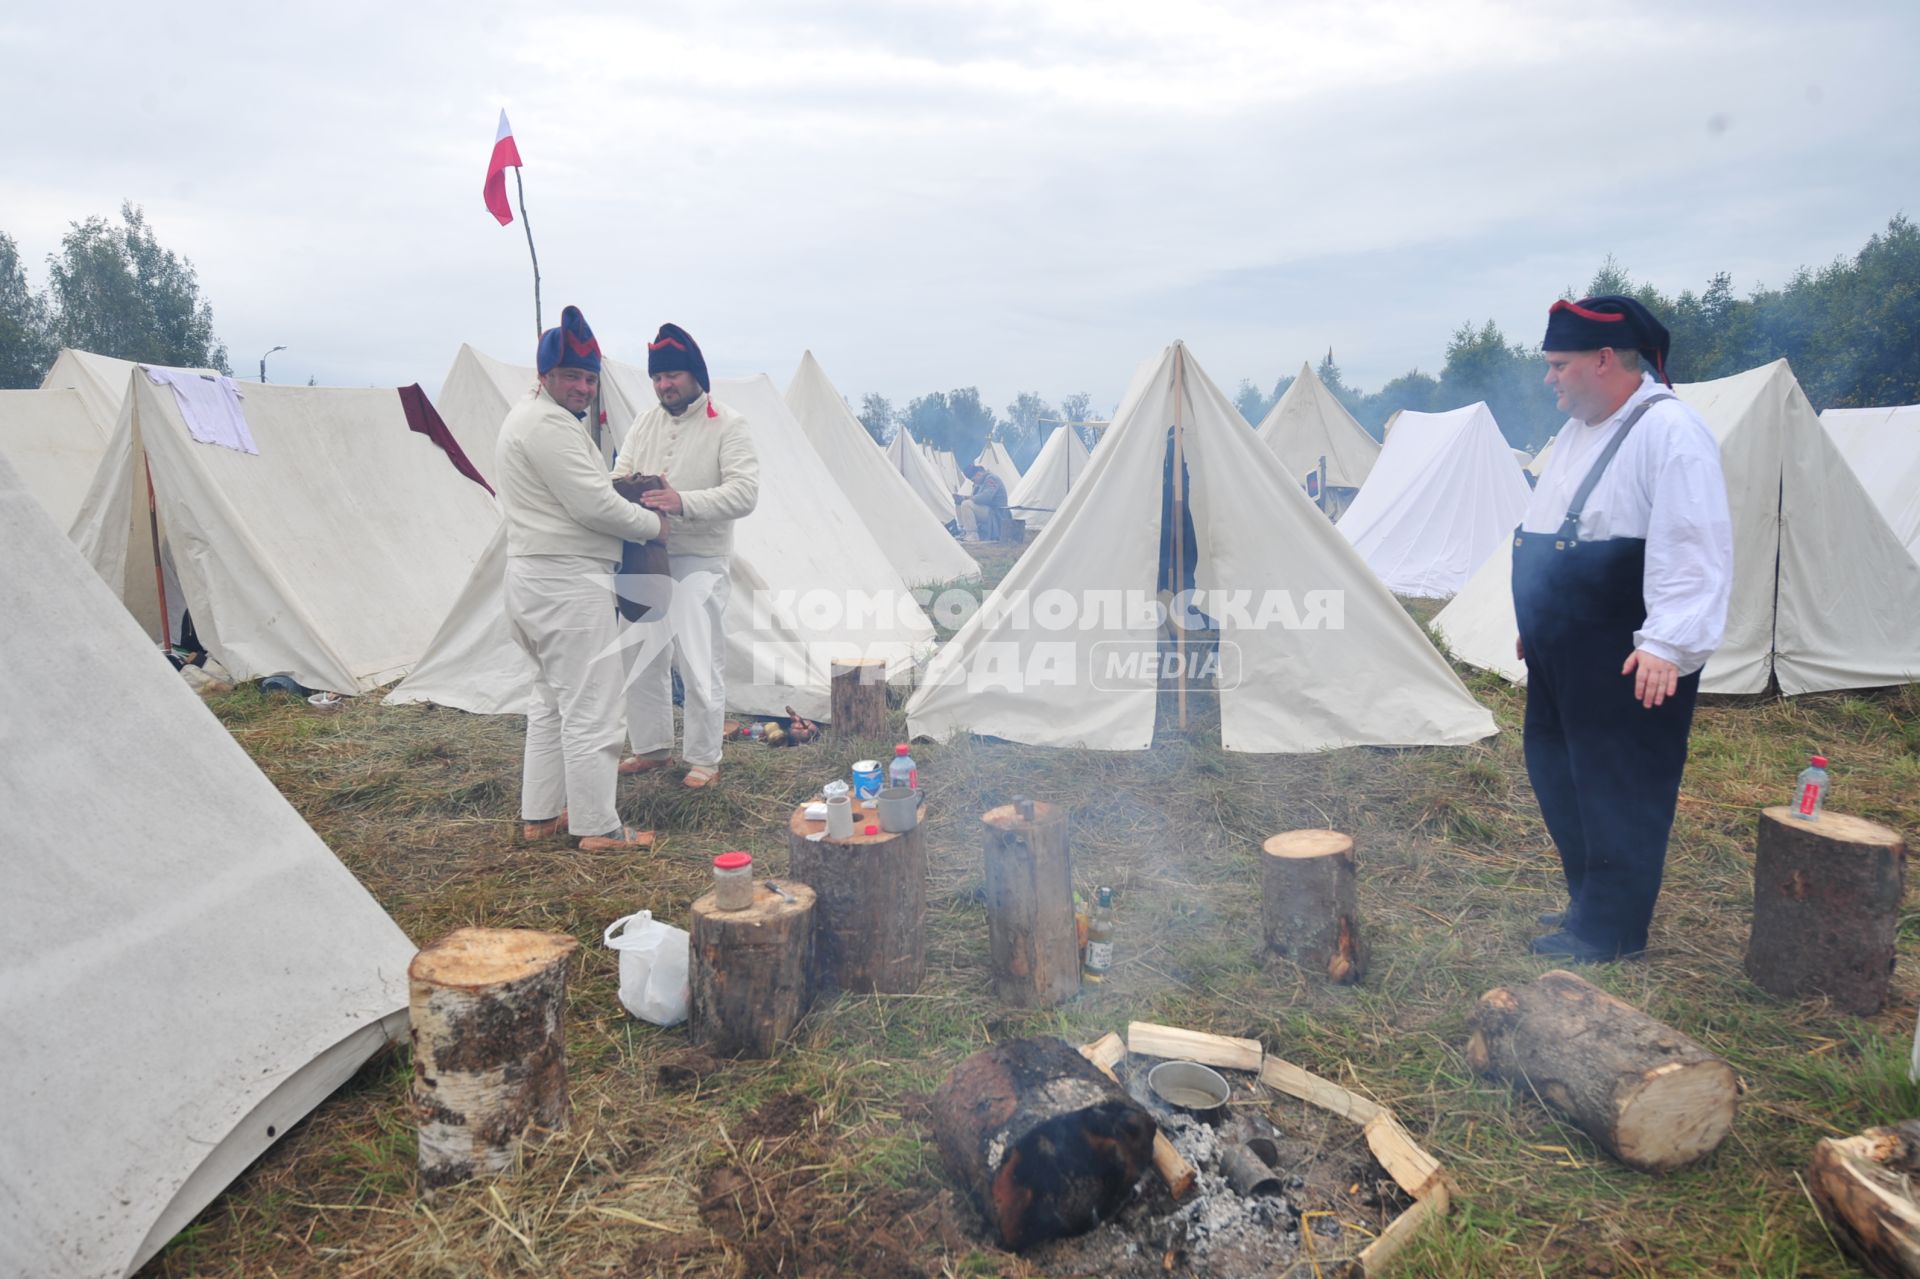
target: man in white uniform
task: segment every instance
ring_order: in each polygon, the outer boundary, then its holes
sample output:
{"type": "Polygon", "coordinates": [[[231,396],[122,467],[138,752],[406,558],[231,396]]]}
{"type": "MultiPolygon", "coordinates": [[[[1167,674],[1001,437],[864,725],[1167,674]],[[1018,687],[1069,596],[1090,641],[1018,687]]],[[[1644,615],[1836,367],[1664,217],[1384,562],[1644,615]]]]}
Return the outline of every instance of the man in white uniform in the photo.
{"type": "Polygon", "coordinates": [[[510,633],[535,664],[523,762],[522,833],[529,839],[547,838],[566,828],[586,851],[648,846],[653,835],[626,829],[615,808],[622,732],[621,675],[612,578],[624,540],[645,541],[664,536],[666,519],[619,496],[582,420],[598,389],[601,350],[579,309],[568,306],[559,326],[542,334],[537,351],[538,388],[510,410],[498,436],[494,473],[507,532],[505,604],[510,633]]]}
{"type": "Polygon", "coordinates": [[[683,757],[689,768],[684,784],[697,790],[718,781],[725,702],[725,614],[730,595],[730,561],[734,521],[751,513],[758,502],[758,465],[746,418],[710,398],[711,381],[701,349],[680,326],[665,323],[649,348],[648,369],[659,404],[634,421],[616,460],[615,475],[659,474],[666,484],[640,498],[649,510],[675,518],[668,563],[674,585],[665,620],[636,623],[637,628],[667,627],[671,637],[651,646],[628,635],[628,649],[642,664],[633,674],[627,696],[628,734],[635,756],[619,766],[628,774],[667,766],[674,742],[670,669],[678,669],[683,687],[683,757]]]}
{"type": "Polygon", "coordinates": [[[1567,910],[1540,919],[1559,928],[1531,943],[1534,953],[1588,962],[1643,951],[1663,872],[1701,669],[1722,640],[1732,577],[1732,530],[1717,444],[1702,420],[1647,371],[1664,373],[1670,335],[1643,305],[1628,297],[1601,296],[1553,305],[1544,342],[1548,384],[1570,419],[1559,433],[1515,539],[1513,570],[1519,653],[1529,670],[1524,746],[1529,775],[1562,862],[1570,897],[1567,910]]]}

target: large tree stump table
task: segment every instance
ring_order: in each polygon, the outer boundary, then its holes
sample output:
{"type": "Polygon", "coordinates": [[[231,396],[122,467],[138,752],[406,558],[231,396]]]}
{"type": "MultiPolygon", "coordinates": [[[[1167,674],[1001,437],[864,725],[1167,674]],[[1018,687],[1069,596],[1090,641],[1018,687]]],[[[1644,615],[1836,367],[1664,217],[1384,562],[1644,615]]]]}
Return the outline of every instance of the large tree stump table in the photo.
{"type": "Polygon", "coordinates": [[[570,936],[523,930],[462,928],[418,952],[408,968],[413,1059],[412,1106],[418,1129],[418,1162],[421,1189],[429,1192],[473,1177],[498,1174],[511,1167],[528,1131],[555,1133],[566,1129],[569,1105],[563,1022],[568,961],[579,944],[570,936]]]}
{"type": "Polygon", "coordinates": [[[813,889],[816,899],[813,975],[819,988],[837,988],[854,993],[914,993],[923,981],[926,968],[925,937],[927,894],[927,862],[924,841],[926,810],[913,830],[899,834],[878,831],[874,805],[869,801],[855,807],[853,836],[838,840],[824,835],[825,822],[807,820],[804,805],[794,810],[789,823],[790,876],[813,889]],[[863,833],[869,825],[877,827],[875,835],[863,833]]]}
{"type": "Polygon", "coordinates": [[[1905,844],[1898,833],[1872,822],[1826,811],[1815,821],[1798,820],[1787,806],[1767,807],[1758,820],[1753,920],[1744,968],[1755,984],[1772,994],[1789,998],[1824,995],[1840,1010],[1862,1015],[1878,1014],[1887,1003],[1904,884],[1905,844]]]}
{"type": "Polygon", "coordinates": [[[746,910],[720,911],[712,891],[696,900],[690,908],[690,1037],[718,1054],[758,1058],[772,1057],[780,1042],[790,1037],[810,1004],[810,964],[816,898],[809,887],[777,880],[786,895],[775,892],[766,881],[756,881],[753,902],[746,910]]]}
{"type": "Polygon", "coordinates": [[[1017,1007],[1049,1007],[1073,998],[1080,990],[1080,963],[1066,810],[1036,801],[1022,807],[1018,802],[991,810],[982,816],[985,846],[985,885],[993,989],[998,1000],[1017,1007]]]}
{"type": "Polygon", "coordinates": [[[1369,953],[1361,933],[1357,908],[1356,868],[1351,837],[1331,829],[1302,829],[1275,835],[1264,842],[1262,860],[1263,959],[1293,962],[1305,971],[1339,984],[1357,983],[1365,974],[1369,953]]]}

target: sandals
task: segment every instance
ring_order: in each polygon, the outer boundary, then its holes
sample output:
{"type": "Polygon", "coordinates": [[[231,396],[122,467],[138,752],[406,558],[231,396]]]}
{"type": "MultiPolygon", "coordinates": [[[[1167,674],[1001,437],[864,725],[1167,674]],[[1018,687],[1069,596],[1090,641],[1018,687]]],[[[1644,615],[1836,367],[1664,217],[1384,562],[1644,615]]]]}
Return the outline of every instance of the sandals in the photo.
{"type": "Polygon", "coordinates": [[[521,838],[523,842],[536,842],[555,837],[565,832],[568,819],[567,811],[563,809],[557,817],[540,821],[524,821],[521,830],[521,838]]]}
{"type": "Polygon", "coordinates": [[[652,848],[655,841],[655,832],[648,830],[638,830],[623,825],[618,833],[614,835],[580,837],[577,846],[581,852],[615,851],[652,848]]]}
{"type": "Polygon", "coordinates": [[[691,768],[684,778],[684,785],[691,789],[703,789],[717,784],[719,773],[719,767],[702,765],[691,768]]]}
{"type": "Polygon", "coordinates": [[[672,761],[668,752],[662,751],[639,755],[628,756],[619,761],[618,770],[620,775],[635,775],[669,767],[672,761]]]}

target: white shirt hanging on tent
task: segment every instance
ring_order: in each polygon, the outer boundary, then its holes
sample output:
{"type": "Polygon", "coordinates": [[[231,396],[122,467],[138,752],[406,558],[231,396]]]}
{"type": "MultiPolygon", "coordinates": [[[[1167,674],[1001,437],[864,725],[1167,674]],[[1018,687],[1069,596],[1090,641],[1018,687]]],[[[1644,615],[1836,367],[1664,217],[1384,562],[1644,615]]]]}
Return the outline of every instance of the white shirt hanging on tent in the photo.
{"type": "MultiPolygon", "coordinates": [[[[1636,425],[1589,496],[1578,529],[1582,541],[1640,537],[1647,542],[1643,589],[1649,616],[1634,638],[1636,647],[1676,665],[1682,676],[1701,669],[1722,641],[1732,580],[1732,531],[1718,444],[1697,413],[1676,399],[1653,405],[1636,425]]],[[[1554,533],[1561,527],[1574,495],[1603,448],[1641,401],[1667,389],[1645,374],[1641,385],[1613,415],[1596,425],[1570,420],[1556,436],[1520,527],[1527,532],[1554,533]]]]}
{"type": "Polygon", "coordinates": [[[183,420],[194,440],[256,455],[259,451],[253,439],[240,404],[242,394],[234,380],[226,376],[203,374],[189,370],[141,366],[152,383],[170,386],[183,420]]]}

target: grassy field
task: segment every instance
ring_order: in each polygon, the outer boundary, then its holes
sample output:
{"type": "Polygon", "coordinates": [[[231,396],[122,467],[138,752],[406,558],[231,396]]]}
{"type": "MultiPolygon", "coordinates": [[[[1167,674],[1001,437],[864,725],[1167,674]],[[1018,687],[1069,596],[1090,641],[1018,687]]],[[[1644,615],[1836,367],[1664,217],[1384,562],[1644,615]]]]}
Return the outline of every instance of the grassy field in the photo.
{"type": "Polygon", "coordinates": [[[242,689],[212,703],[238,740],[411,936],[421,943],[469,923],[565,931],[583,942],[570,987],[568,1038],[574,1124],[514,1176],[422,1203],[415,1197],[406,1054],[381,1057],[281,1142],[147,1268],[150,1275],[836,1275],[1029,1275],[1043,1272],[972,1240],[924,1125],[927,1096],[961,1057],[1001,1037],[1044,1032],[1081,1042],[1140,1018],[1258,1038],[1274,1052],[1394,1108],[1456,1184],[1455,1213],[1395,1271],[1417,1276],[1842,1276],[1856,1273],[1826,1237],[1797,1179],[1815,1140],[1920,1113],[1905,1067],[1920,986],[1911,958],[1916,918],[1905,917],[1893,1007],[1870,1021],[1766,997],[1742,976],[1757,809],[1783,800],[1810,750],[1832,754],[1836,809],[1920,833],[1920,688],[1702,706],[1650,951],[1642,959],[1585,970],[1594,981],[1726,1057],[1747,1087],[1734,1134],[1700,1167],[1659,1179],[1628,1172],[1534,1101],[1468,1071],[1464,1023],[1479,993],[1553,967],[1524,953],[1536,912],[1560,905],[1557,865],[1525,779],[1518,732],[1523,696],[1494,678],[1469,678],[1503,730],[1485,744],[1450,750],[1348,750],[1298,758],[1225,754],[1205,712],[1140,755],[1050,750],[972,741],[914,747],[932,802],[928,981],[915,996],[838,998],[816,1005],[791,1050],[774,1062],[716,1062],[688,1048],[684,1029],[656,1030],[623,1015],[603,926],[639,908],[681,923],[715,852],[744,847],[769,874],[784,870],[787,812],[859,751],[819,744],[785,751],[729,743],[721,787],[696,795],[659,776],[622,782],[625,815],[666,835],[651,856],[584,856],[559,841],[524,847],[515,841],[521,721],[360,699],[333,716],[242,689]],[[1077,879],[1116,887],[1118,963],[1107,984],[1059,1011],[1024,1013],[1000,1008],[989,994],[977,815],[1022,793],[1070,807],[1077,879]],[[1368,981],[1344,990],[1274,974],[1258,966],[1257,845],[1278,830],[1330,825],[1353,834],[1361,857],[1361,911],[1375,951],[1368,981]]]}

